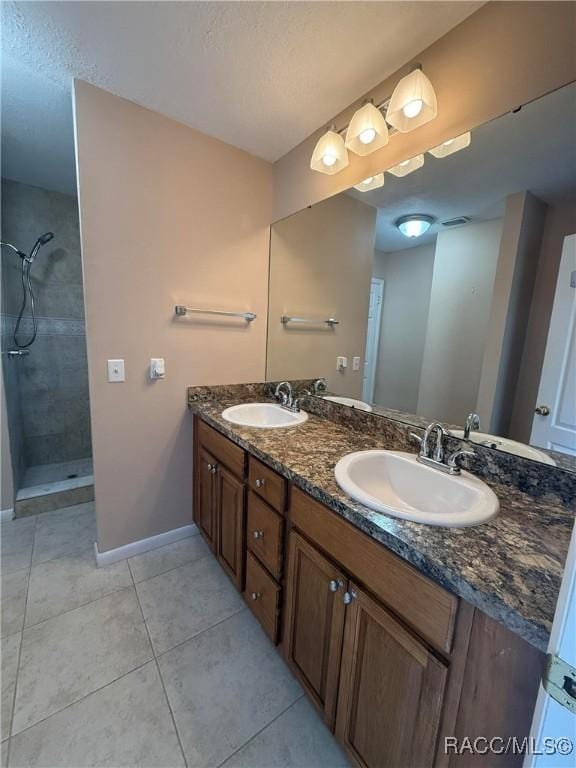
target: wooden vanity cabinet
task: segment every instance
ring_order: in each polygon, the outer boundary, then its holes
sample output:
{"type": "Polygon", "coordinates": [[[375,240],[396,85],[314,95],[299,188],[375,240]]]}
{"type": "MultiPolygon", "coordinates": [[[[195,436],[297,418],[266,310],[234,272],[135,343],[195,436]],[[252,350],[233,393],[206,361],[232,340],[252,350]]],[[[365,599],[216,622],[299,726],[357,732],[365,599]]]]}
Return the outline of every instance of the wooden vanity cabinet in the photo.
{"type": "Polygon", "coordinates": [[[355,766],[362,768],[463,768],[522,766],[523,754],[479,755],[447,753],[444,738],[515,737],[521,740],[528,735],[545,655],[499,623],[451,593],[304,492],[288,484],[284,478],[196,417],[194,435],[194,519],[201,533],[274,644],[282,638],[281,653],[355,766]]]}
{"type": "Polygon", "coordinates": [[[239,447],[201,421],[196,418],[194,428],[194,502],[193,517],[202,535],[239,591],[244,589],[245,563],[245,525],[246,509],[245,454],[239,447]]]}

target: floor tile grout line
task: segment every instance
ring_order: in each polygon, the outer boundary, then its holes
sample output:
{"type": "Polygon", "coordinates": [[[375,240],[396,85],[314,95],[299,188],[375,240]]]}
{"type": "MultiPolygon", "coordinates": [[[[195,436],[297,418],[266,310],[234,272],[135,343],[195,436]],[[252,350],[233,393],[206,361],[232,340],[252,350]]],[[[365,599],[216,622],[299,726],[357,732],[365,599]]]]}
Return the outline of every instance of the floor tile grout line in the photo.
{"type": "Polygon", "coordinates": [[[231,754],[223,761],[216,766],[216,768],[222,768],[222,766],[239,752],[247,746],[263,732],[305,697],[305,693],[303,691],[298,697],[273,718],[256,733],[251,737],[242,745],[231,754]]]}
{"type": "Polygon", "coordinates": [[[23,626],[22,632],[35,629],[41,625],[53,620],[61,617],[99,601],[125,590],[130,590],[134,588],[133,583],[115,589],[115,590],[88,601],[82,604],[66,610],[53,616],[42,620],[31,625],[23,626]]]}
{"type": "Polygon", "coordinates": [[[12,708],[9,722],[8,735],[8,744],[6,758],[6,766],[9,766],[12,746],[12,734],[17,696],[24,638],[24,624],[28,602],[28,596],[30,585],[32,565],[32,558],[36,537],[37,515],[33,526],[32,547],[30,557],[30,566],[28,572],[28,578],[26,588],[26,593],[24,603],[24,608],[23,625],[20,634],[20,639],[14,684],[14,690],[12,700],[12,708]]]}
{"type": "MultiPolygon", "coordinates": [[[[193,564],[209,557],[213,557],[212,553],[209,552],[199,557],[185,562],[153,575],[141,580],[136,581],[133,576],[134,586],[143,584],[155,578],[165,575],[185,566],[193,564]]],[[[126,558],[128,563],[132,558],[126,558]]],[[[171,546],[171,544],[167,544],[166,546],[171,546]]],[[[159,551],[157,550],[149,550],[152,551],[159,551]]],[[[181,541],[186,539],[182,539],[181,541]]]]}
{"type": "Polygon", "coordinates": [[[101,691],[131,674],[141,669],[154,661],[153,656],[132,669],[122,674],[110,681],[57,710],[51,713],[39,720],[27,726],[16,733],[10,735],[9,739],[11,741],[35,727],[66,710],[78,704],[93,695],[101,691]]]}
{"type": "Polygon", "coordinates": [[[171,647],[157,654],[158,659],[184,645],[191,640],[194,639],[234,617],[250,609],[246,606],[242,606],[241,608],[210,626],[203,629],[171,647]]]}
{"type": "Polygon", "coordinates": [[[142,617],[143,622],[149,641],[152,651],[156,668],[170,715],[185,767],[188,768],[188,763],[175,717],[158,661],[155,648],[152,639],[136,587],[136,584],[129,560],[127,559],[128,567],[132,581],[138,604],[142,617]]]}

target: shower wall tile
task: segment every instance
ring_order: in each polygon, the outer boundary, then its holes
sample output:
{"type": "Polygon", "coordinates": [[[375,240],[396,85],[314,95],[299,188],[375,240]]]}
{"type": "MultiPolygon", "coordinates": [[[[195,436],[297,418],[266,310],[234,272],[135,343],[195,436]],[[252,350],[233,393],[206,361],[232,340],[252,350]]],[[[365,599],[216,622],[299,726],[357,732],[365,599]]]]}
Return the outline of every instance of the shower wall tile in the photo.
{"type": "MultiPolygon", "coordinates": [[[[2,179],[2,238],[29,252],[39,234],[48,231],[54,232],[55,238],[41,250],[34,264],[32,278],[39,324],[39,333],[27,356],[11,362],[17,373],[10,382],[5,372],[8,406],[14,423],[11,433],[12,450],[20,456],[20,465],[30,466],[90,457],[91,448],[86,342],[83,332],[84,310],[81,257],[77,201],[75,197],[8,180],[2,179]]],[[[20,259],[2,259],[2,310],[7,326],[13,325],[21,303],[20,259]]],[[[29,333],[31,323],[27,320],[23,329],[29,333]]],[[[11,348],[10,338],[5,336],[4,344],[11,348]]]]}

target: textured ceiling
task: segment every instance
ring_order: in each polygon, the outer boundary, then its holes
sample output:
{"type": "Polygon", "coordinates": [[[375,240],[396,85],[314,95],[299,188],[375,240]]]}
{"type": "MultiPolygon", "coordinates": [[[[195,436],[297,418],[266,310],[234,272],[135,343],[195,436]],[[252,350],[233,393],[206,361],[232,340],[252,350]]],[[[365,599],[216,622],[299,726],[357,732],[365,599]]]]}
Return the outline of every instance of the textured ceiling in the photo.
{"type": "Polygon", "coordinates": [[[61,186],[74,182],[71,144],[70,78],[77,77],[171,117],[268,160],[275,161],[362,94],[410,60],[483,4],[478,2],[2,2],[2,84],[5,173],[33,176],[40,171],[38,164],[46,163],[45,175],[61,186]]]}
{"type": "Polygon", "coordinates": [[[410,248],[433,241],[442,227],[440,222],[460,216],[468,216],[477,220],[486,220],[503,214],[506,196],[527,189],[548,204],[576,198],[576,84],[571,84],[523,107],[519,112],[508,114],[473,131],[470,147],[441,160],[426,154],[423,168],[401,179],[385,173],[385,187],[364,194],[353,189],[347,193],[378,208],[376,246],[380,250],[388,252],[410,248]],[[415,240],[406,238],[395,228],[395,221],[402,215],[422,213],[434,216],[438,220],[425,235],[415,240]]]}

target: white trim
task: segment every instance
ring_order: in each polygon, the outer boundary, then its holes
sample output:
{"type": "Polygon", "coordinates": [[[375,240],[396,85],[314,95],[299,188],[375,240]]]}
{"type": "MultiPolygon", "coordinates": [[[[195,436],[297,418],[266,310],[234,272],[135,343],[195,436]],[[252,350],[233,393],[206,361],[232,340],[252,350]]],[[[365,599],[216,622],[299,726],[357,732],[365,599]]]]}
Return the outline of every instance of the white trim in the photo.
{"type": "Polygon", "coordinates": [[[5,522],[10,521],[14,519],[14,508],[8,508],[6,509],[0,510],[0,522],[5,522]]]}
{"type": "Polygon", "coordinates": [[[98,567],[105,566],[113,563],[169,544],[181,539],[186,538],[199,533],[197,526],[193,523],[161,534],[140,540],[131,543],[117,548],[100,553],[96,541],[94,545],[95,549],[96,563],[98,567]]]}

